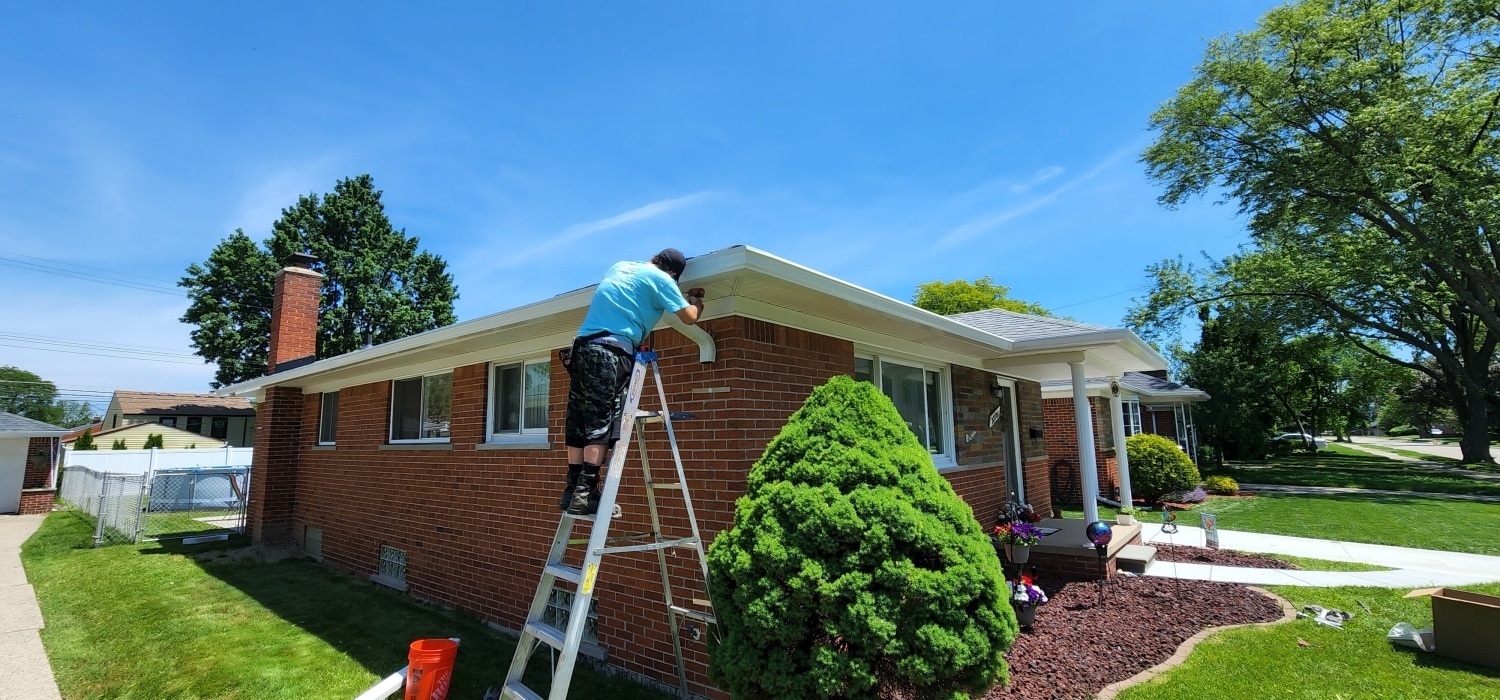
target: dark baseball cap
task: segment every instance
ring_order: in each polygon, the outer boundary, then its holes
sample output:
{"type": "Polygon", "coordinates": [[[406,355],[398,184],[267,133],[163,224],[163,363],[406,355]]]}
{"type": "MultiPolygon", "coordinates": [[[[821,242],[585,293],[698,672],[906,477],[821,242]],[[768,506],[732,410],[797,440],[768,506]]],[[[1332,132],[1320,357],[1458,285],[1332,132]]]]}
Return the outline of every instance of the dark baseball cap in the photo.
{"type": "Polygon", "coordinates": [[[684,255],[678,250],[674,248],[667,248],[658,253],[655,259],[664,270],[666,271],[675,279],[679,277],[685,269],[687,263],[684,255]]]}

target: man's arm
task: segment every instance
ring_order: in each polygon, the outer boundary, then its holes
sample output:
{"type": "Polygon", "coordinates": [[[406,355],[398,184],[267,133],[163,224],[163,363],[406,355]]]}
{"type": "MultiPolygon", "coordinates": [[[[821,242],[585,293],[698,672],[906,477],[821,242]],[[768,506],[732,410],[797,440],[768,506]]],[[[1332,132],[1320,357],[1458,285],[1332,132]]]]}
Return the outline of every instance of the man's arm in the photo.
{"type": "Polygon", "coordinates": [[[674,313],[684,323],[688,325],[696,325],[703,311],[703,300],[704,290],[700,288],[694,288],[687,291],[686,298],[690,305],[674,313]]]}

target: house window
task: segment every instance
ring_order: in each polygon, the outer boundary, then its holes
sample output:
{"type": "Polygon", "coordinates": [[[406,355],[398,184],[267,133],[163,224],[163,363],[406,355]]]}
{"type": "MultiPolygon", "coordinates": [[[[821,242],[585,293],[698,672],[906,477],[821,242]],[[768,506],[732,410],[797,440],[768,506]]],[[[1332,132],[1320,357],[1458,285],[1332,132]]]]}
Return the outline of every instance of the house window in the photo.
{"type": "Polygon", "coordinates": [[[390,442],[448,441],[451,415],[452,372],[393,381],[390,433],[390,442]]]}
{"type": "Polygon", "coordinates": [[[188,417],[186,420],[186,428],[188,431],[202,435],[203,434],[202,423],[202,417],[188,417]]]}
{"type": "Polygon", "coordinates": [[[491,438],[500,440],[511,439],[521,435],[546,435],[550,380],[550,361],[547,357],[532,360],[493,366],[491,389],[491,438]]]}
{"type": "Polygon", "coordinates": [[[172,427],[176,427],[177,421],[177,417],[161,417],[160,420],[160,424],[164,426],[172,427]]]}
{"type": "Polygon", "coordinates": [[[336,441],[336,433],[339,402],[339,392],[324,392],[321,397],[321,404],[319,422],[318,445],[333,445],[336,441]]]}
{"type": "Polygon", "coordinates": [[[381,548],[377,574],[371,577],[374,582],[401,590],[406,590],[407,552],[402,550],[382,544],[381,548]]]}
{"type": "MultiPolygon", "coordinates": [[[[549,594],[547,604],[542,617],[542,622],[558,630],[566,630],[574,600],[574,592],[554,587],[549,594]]],[[[584,628],[583,643],[597,645],[598,612],[597,607],[598,600],[592,598],[584,628]]]]}
{"type": "Polygon", "coordinates": [[[1141,420],[1141,408],[1138,399],[1127,399],[1122,402],[1122,416],[1124,425],[1125,433],[1127,437],[1142,433],[1141,420]]]}
{"type": "Polygon", "coordinates": [[[951,435],[951,411],[947,366],[927,365],[918,361],[879,356],[855,357],[854,379],[874,383],[894,404],[905,423],[934,457],[934,462],[940,466],[954,465],[951,435]]]}
{"type": "Polygon", "coordinates": [[[210,420],[210,432],[209,436],[215,439],[223,440],[227,439],[228,427],[228,417],[212,417],[210,420]]]}

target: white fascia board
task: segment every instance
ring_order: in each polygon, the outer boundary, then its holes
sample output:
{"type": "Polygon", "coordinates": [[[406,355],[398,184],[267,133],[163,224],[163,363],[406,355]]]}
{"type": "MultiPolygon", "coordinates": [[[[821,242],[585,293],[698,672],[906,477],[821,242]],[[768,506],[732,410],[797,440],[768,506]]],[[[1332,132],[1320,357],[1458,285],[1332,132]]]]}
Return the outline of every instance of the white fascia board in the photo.
{"type": "Polygon", "coordinates": [[[1154,369],[1167,369],[1167,359],[1129,329],[1114,329],[1112,330],[1091,332],[1016,342],[1014,349],[1018,352],[1081,347],[1079,346],[1095,347],[1107,345],[1116,345],[1142,360],[1154,369]]]}
{"type": "Polygon", "coordinates": [[[973,327],[797,264],[751,247],[745,246],[744,267],[818,292],[849,301],[896,318],[929,326],[976,343],[992,346],[1004,351],[1013,350],[1014,341],[973,327]]]}

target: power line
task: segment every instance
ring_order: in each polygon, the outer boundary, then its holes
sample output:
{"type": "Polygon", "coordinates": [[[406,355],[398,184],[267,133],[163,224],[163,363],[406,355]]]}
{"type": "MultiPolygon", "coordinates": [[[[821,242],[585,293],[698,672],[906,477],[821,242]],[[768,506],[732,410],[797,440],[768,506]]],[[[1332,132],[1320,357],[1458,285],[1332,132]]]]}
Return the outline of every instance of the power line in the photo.
{"type": "Polygon", "coordinates": [[[54,352],[120,359],[127,359],[168,363],[200,365],[206,364],[206,360],[198,362],[189,362],[148,357],[135,357],[86,352],[53,348],[41,348],[29,346],[0,343],[0,347],[10,347],[23,349],[42,350],[54,352]]]}
{"type": "Polygon", "coordinates": [[[111,270],[87,266],[74,263],[10,252],[0,252],[0,255],[25,258],[89,270],[108,273],[118,277],[131,277],[156,282],[163,282],[170,285],[176,285],[177,281],[118,272],[111,270]]]}
{"type": "MultiPolygon", "coordinates": [[[[175,351],[134,349],[130,347],[80,341],[41,339],[41,337],[30,337],[14,334],[0,333],[0,340],[42,345],[105,351],[133,355],[156,356],[182,358],[193,358],[197,355],[175,351]]],[[[51,349],[49,348],[32,348],[36,349],[51,349]]]]}
{"type": "Polygon", "coordinates": [[[1145,289],[1145,286],[1138,286],[1133,288],[1091,299],[1062,306],[1051,307],[1051,310],[1058,310],[1086,304],[1105,299],[1145,289]]]}
{"type": "Polygon", "coordinates": [[[90,273],[71,270],[28,262],[0,256],[0,266],[4,266],[62,276],[141,291],[145,291],[181,297],[185,295],[181,291],[158,286],[107,277],[90,273]]]}
{"type": "MultiPolygon", "coordinates": [[[[95,343],[96,341],[90,340],[28,334],[0,332],[0,335],[6,335],[18,338],[33,339],[39,341],[53,341],[73,343],[95,343]]],[[[137,349],[150,351],[177,352],[177,348],[167,348],[156,346],[146,346],[118,343],[105,343],[110,346],[125,349],[137,349]]]]}

